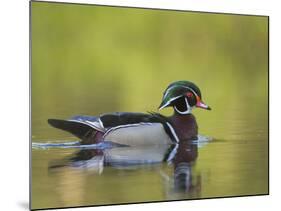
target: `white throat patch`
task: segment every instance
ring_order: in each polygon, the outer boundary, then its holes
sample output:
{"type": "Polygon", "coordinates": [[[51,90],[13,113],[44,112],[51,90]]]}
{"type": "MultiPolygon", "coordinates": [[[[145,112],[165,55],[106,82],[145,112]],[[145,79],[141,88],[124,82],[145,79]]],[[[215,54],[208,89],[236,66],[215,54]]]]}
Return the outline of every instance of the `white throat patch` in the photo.
{"type": "Polygon", "coordinates": [[[176,107],[175,105],[174,108],[175,109],[177,113],[182,114],[190,114],[192,112],[192,108],[189,104],[187,99],[185,96],[184,100],[185,98],[186,108],[188,108],[184,111],[179,111],[176,107]]]}

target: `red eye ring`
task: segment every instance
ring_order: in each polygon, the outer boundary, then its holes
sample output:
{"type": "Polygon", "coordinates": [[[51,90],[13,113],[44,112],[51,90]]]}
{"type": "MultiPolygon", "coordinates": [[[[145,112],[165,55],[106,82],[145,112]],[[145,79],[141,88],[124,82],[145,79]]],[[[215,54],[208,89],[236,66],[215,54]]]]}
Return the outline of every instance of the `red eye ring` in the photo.
{"type": "Polygon", "coordinates": [[[189,92],[185,95],[188,97],[192,97],[194,95],[190,92],[189,92]]]}

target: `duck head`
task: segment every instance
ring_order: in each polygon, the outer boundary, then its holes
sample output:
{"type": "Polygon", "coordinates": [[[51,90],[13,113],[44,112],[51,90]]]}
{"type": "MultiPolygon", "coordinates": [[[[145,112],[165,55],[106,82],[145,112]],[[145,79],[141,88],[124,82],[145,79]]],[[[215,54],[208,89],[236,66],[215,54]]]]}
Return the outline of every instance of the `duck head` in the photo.
{"type": "Polygon", "coordinates": [[[193,83],[188,81],[177,81],[170,84],[165,91],[163,95],[162,101],[159,107],[159,111],[160,110],[166,107],[172,106],[177,114],[183,115],[185,114],[189,114],[191,113],[193,108],[200,108],[210,110],[212,109],[204,103],[203,103],[200,89],[193,83]]]}

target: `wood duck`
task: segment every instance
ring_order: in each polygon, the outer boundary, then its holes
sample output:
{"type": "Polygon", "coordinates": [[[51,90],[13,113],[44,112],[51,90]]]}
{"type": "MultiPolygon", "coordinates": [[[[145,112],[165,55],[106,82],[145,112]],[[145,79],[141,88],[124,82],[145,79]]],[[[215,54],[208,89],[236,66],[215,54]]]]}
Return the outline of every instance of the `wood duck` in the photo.
{"type": "Polygon", "coordinates": [[[195,117],[191,113],[193,108],[201,108],[210,110],[210,107],[203,103],[200,90],[194,83],[187,81],[177,81],[170,84],[166,89],[163,95],[162,101],[159,107],[159,110],[168,107],[173,107],[174,111],[173,115],[169,117],[164,116],[158,113],[138,113],[120,112],[103,114],[99,116],[74,116],[68,120],[48,119],[48,123],[54,127],[70,132],[81,140],[81,144],[95,144],[104,141],[110,141],[118,144],[131,146],[144,145],[174,144],[180,142],[180,140],[190,140],[197,139],[198,131],[197,123],[195,117]]]}

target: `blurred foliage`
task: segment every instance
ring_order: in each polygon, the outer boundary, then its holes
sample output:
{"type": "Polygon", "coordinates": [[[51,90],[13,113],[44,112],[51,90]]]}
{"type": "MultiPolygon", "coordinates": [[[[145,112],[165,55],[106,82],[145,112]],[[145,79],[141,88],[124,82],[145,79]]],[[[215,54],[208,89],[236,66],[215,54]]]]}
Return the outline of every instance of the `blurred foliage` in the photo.
{"type": "MultiPolygon", "coordinates": [[[[265,158],[260,167],[263,171],[267,167],[268,103],[268,17],[172,11],[125,8],[54,3],[31,2],[32,68],[32,134],[37,140],[65,136],[65,134],[48,126],[46,120],[50,118],[67,118],[73,115],[80,114],[97,115],[101,113],[117,111],[128,111],[137,112],[156,111],[161,100],[164,89],[172,82],[176,80],[189,80],[195,82],[200,88],[203,95],[203,101],[212,107],[212,112],[196,109],[195,114],[198,120],[201,133],[226,140],[238,140],[245,139],[254,141],[258,138],[263,143],[255,148],[265,158]],[[249,133],[245,128],[251,131],[261,131],[257,137],[249,133]]],[[[240,164],[234,157],[227,157],[223,159],[229,170],[240,164]]],[[[251,154],[240,152],[236,147],[237,156],[245,160],[262,156],[258,153],[251,154]]],[[[201,162],[197,168],[205,169],[210,163],[201,162]]],[[[212,156],[202,150],[201,159],[212,156]]],[[[267,175],[265,170],[260,176],[267,182],[267,175]]],[[[171,114],[171,109],[166,109],[163,114],[171,114]]],[[[48,199],[38,197],[38,203],[48,199]]],[[[214,153],[219,153],[221,149],[214,149],[214,153]]],[[[267,187],[264,181],[262,189],[267,187]]],[[[240,185],[247,186],[247,181],[240,185]]],[[[37,175],[41,172],[33,172],[37,175]]],[[[235,174],[235,178],[240,176],[235,174]]]]}
{"type": "Polygon", "coordinates": [[[34,124],[51,117],[66,118],[74,114],[80,113],[93,115],[106,112],[119,111],[138,111],[142,112],[156,110],[161,101],[162,93],[168,84],[176,80],[189,80],[194,82],[200,87],[203,94],[203,98],[214,110],[212,114],[216,115],[223,110],[224,102],[232,103],[241,102],[235,98],[242,96],[255,98],[260,96],[265,103],[267,96],[268,30],[266,17],[225,15],[204,13],[134,9],[53,3],[32,2],[32,107],[34,124]]]}

